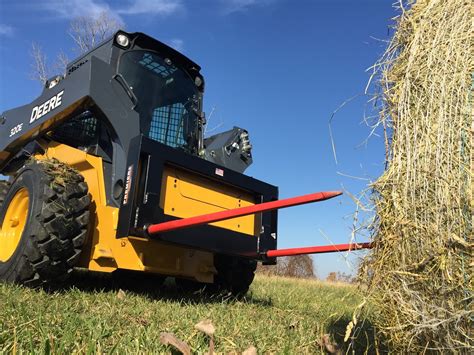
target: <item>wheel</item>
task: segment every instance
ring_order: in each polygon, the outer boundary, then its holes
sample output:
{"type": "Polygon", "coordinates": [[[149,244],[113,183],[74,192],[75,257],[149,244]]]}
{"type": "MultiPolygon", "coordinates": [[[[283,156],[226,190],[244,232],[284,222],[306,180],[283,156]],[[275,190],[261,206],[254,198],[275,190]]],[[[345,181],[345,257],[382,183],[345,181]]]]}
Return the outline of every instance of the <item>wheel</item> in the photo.
{"type": "Polygon", "coordinates": [[[228,292],[237,297],[245,296],[254,278],[257,265],[257,261],[243,258],[221,255],[215,255],[214,263],[218,273],[215,277],[215,285],[222,291],[228,292]]]}
{"type": "Polygon", "coordinates": [[[257,265],[257,261],[242,258],[223,255],[214,255],[214,265],[217,271],[217,275],[215,275],[213,284],[204,283],[182,278],[176,278],[175,281],[177,288],[185,292],[196,292],[201,291],[213,294],[231,294],[234,296],[239,298],[243,296],[247,293],[254,278],[257,265]]]}
{"type": "Polygon", "coordinates": [[[12,282],[33,287],[52,285],[62,282],[67,278],[78,260],[87,235],[90,203],[87,186],[82,176],[71,168],[55,160],[41,162],[32,160],[19,171],[4,195],[5,183],[0,184],[0,256],[0,281],[12,282]]]}
{"type": "Polygon", "coordinates": [[[194,293],[202,290],[206,290],[207,292],[209,284],[208,284],[188,279],[180,278],[175,278],[175,283],[178,289],[178,290],[182,291],[186,293],[194,293]]]}

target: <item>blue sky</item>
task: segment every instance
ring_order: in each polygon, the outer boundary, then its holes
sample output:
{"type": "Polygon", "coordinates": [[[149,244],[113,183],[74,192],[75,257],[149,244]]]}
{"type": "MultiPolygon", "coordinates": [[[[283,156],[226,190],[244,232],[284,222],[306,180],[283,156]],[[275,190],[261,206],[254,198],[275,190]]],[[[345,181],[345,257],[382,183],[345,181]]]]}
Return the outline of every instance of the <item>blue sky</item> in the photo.
{"type": "MultiPolygon", "coordinates": [[[[370,0],[157,0],[123,0],[119,1],[93,0],[0,0],[0,112],[29,102],[40,94],[40,84],[30,80],[31,66],[30,50],[32,41],[40,44],[51,61],[61,49],[74,58],[73,44],[67,33],[69,21],[77,15],[94,16],[106,9],[124,23],[129,32],[144,32],[173,46],[201,65],[206,81],[205,110],[212,114],[209,125],[212,133],[238,126],[248,129],[254,149],[254,163],[246,174],[279,186],[281,198],[319,191],[344,189],[356,195],[382,172],[384,148],[381,137],[373,136],[366,142],[370,129],[363,123],[364,115],[374,114],[363,91],[370,76],[366,70],[379,58],[390,35],[388,28],[395,13],[390,1],[370,0]],[[333,118],[332,128],[337,155],[337,164],[334,158],[328,126],[331,115],[343,102],[354,96],[333,118]]],[[[347,195],[325,202],[282,210],[279,219],[279,248],[348,242],[351,236],[352,216],[356,206],[347,195]]],[[[354,253],[348,257],[344,253],[319,255],[314,258],[319,277],[325,277],[329,271],[355,272],[350,267],[362,253],[354,253]]]]}

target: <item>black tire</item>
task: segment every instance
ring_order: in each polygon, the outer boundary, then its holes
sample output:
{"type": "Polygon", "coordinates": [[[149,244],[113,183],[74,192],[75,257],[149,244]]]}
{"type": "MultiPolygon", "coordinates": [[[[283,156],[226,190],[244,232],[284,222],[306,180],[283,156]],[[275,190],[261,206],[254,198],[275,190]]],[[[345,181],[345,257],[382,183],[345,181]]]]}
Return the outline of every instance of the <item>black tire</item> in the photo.
{"type": "Polygon", "coordinates": [[[215,255],[214,260],[214,265],[217,271],[217,275],[215,275],[213,284],[205,283],[183,278],[175,278],[175,282],[178,289],[184,292],[189,292],[193,293],[202,291],[212,294],[225,296],[229,294],[238,298],[242,297],[247,293],[254,278],[257,265],[257,261],[242,258],[223,255],[215,255]]]}
{"type": "Polygon", "coordinates": [[[66,280],[76,264],[79,258],[88,233],[90,200],[86,183],[80,174],[66,165],[54,160],[40,162],[33,160],[23,167],[17,174],[11,184],[0,208],[0,223],[3,223],[9,204],[19,190],[27,189],[29,204],[26,224],[24,228],[19,242],[13,254],[8,260],[0,261],[0,281],[11,282],[32,287],[47,286],[53,286],[66,280]]]}
{"type": "Polygon", "coordinates": [[[5,180],[1,180],[0,183],[0,208],[2,207],[3,203],[4,200],[9,188],[10,184],[9,182],[5,180]]]}
{"type": "Polygon", "coordinates": [[[214,263],[218,273],[215,277],[215,284],[221,291],[228,292],[237,297],[243,297],[248,291],[250,286],[254,279],[257,262],[253,260],[242,258],[223,255],[215,255],[214,263]]]}
{"type": "Polygon", "coordinates": [[[177,289],[183,292],[188,293],[193,293],[206,290],[206,292],[209,288],[209,284],[210,286],[211,284],[204,283],[193,280],[181,278],[175,278],[175,282],[177,289]]]}

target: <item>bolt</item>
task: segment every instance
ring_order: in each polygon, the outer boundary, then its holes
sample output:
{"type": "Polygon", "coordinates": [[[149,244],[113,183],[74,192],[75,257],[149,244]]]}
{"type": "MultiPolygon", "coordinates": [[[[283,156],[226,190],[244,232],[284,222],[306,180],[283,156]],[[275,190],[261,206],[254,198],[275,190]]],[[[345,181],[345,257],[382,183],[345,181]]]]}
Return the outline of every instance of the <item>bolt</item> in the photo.
{"type": "Polygon", "coordinates": [[[11,223],[11,227],[17,227],[19,224],[19,219],[16,217],[12,217],[10,220],[11,223]]]}

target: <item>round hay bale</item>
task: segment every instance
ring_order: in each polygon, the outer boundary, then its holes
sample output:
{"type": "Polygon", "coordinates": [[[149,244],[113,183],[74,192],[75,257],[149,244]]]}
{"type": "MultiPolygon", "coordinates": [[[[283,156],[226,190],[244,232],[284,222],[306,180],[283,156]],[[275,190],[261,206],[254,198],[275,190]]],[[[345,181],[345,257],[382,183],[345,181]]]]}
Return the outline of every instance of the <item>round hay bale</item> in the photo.
{"type": "Polygon", "coordinates": [[[418,0],[400,4],[400,14],[396,20],[396,30],[386,52],[375,67],[381,101],[379,124],[384,127],[387,151],[386,170],[372,186],[372,199],[376,215],[370,229],[375,247],[362,263],[361,274],[368,288],[368,300],[375,308],[377,315],[376,324],[394,352],[422,352],[426,351],[467,352],[474,347],[472,332],[473,306],[473,283],[472,279],[473,259],[473,216],[472,181],[474,162],[472,157],[473,133],[473,120],[472,97],[474,65],[472,51],[473,29],[471,2],[466,0],[418,0]]]}

